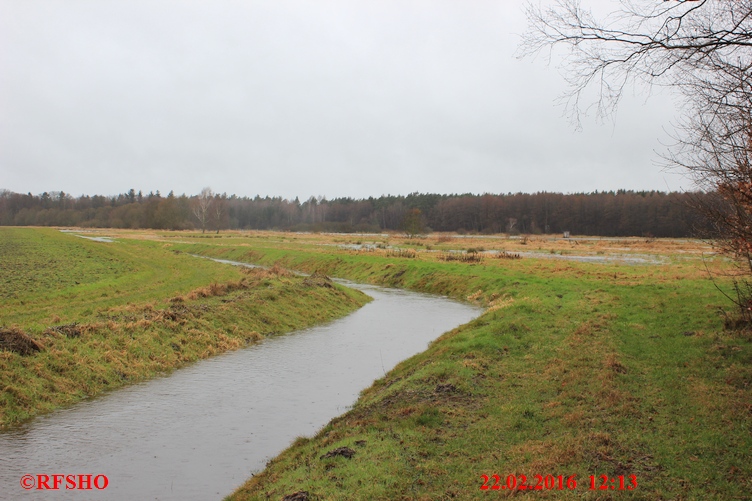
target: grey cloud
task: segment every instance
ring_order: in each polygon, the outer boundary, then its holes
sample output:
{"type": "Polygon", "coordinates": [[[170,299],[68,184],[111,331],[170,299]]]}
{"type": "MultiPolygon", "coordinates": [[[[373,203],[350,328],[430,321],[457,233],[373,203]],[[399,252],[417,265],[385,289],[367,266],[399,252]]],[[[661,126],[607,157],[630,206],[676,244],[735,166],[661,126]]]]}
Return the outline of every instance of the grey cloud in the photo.
{"type": "Polygon", "coordinates": [[[576,134],[553,101],[564,90],[561,76],[541,62],[519,61],[512,57],[525,22],[517,1],[245,1],[200,2],[168,1],[0,0],[0,187],[20,191],[62,190],[73,193],[114,194],[130,188],[195,193],[208,184],[217,192],[308,197],[314,195],[358,197],[416,191],[451,192],[582,191],[624,188],[658,189],[686,187],[678,177],[659,171],[654,153],[674,112],[669,99],[627,98],[614,125],[586,122],[584,132],[576,134]]]}

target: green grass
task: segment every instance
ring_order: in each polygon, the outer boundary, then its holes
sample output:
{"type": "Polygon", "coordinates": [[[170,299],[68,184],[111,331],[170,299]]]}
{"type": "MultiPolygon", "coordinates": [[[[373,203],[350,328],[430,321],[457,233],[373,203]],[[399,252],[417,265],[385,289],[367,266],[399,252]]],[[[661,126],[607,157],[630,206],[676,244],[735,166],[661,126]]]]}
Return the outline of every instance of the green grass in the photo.
{"type": "Polygon", "coordinates": [[[100,393],[170,371],[185,364],[277,334],[303,328],[347,314],[369,300],[364,294],[322,281],[314,283],[280,270],[247,270],[170,251],[163,243],[137,240],[119,240],[115,243],[92,242],[52,230],[1,228],[0,233],[0,282],[8,285],[1,309],[0,336],[11,328],[23,331],[42,346],[42,351],[26,357],[12,351],[0,351],[0,428],[16,424],[37,415],[100,393]]]}
{"type": "Polygon", "coordinates": [[[78,238],[49,229],[32,230],[13,228],[0,228],[0,270],[3,286],[0,292],[1,300],[24,299],[42,294],[76,288],[79,284],[86,288],[92,284],[121,276],[134,271],[128,263],[115,260],[112,245],[85,241],[78,238]]]}
{"type": "Polygon", "coordinates": [[[677,260],[662,266],[629,266],[526,259],[510,261],[486,260],[482,265],[438,262],[428,254],[409,260],[286,242],[241,238],[216,244],[184,244],[177,247],[194,252],[325,273],[346,278],[437,293],[482,303],[490,307],[482,317],[439,338],[426,352],[408,359],[364,392],[352,410],[334,420],[312,439],[301,438],[234,494],[231,499],[277,499],[303,489],[314,499],[469,499],[510,496],[510,491],[481,492],[481,475],[577,475],[578,489],[527,492],[537,499],[752,499],[752,335],[723,330],[718,308],[726,305],[699,261],[677,260]],[[633,491],[589,491],[589,475],[634,475],[639,487],[633,491]],[[328,451],[345,445],[357,451],[353,459],[320,457],[328,451]]]}
{"type": "MultiPolygon", "coordinates": [[[[409,359],[364,391],[356,405],[311,438],[301,438],[237,491],[231,499],[275,499],[305,489],[312,499],[466,499],[510,497],[510,491],[481,491],[482,475],[577,475],[578,489],[513,493],[538,499],[598,499],[703,500],[752,499],[752,335],[723,330],[718,308],[728,306],[705,272],[702,262],[687,253],[694,244],[667,243],[665,249],[683,245],[681,258],[666,251],[669,265],[631,266],[534,259],[507,260],[487,259],[480,263],[443,262],[421,249],[414,258],[387,257],[385,252],[354,252],[320,244],[344,241],[341,237],[252,234],[225,234],[208,238],[188,233],[120,233],[117,244],[91,242],[50,230],[0,230],[0,283],[5,283],[0,324],[23,328],[44,345],[44,352],[25,357],[0,351],[0,410],[5,424],[257,339],[344,313],[362,303],[362,296],[340,289],[311,286],[281,272],[250,272],[187,256],[187,252],[322,273],[361,281],[441,294],[487,306],[485,315],[444,335],[425,352],[409,359]],[[635,475],[639,487],[633,491],[588,491],[589,475],[635,475]],[[80,338],[71,339],[46,328],[76,320],[83,326],[80,338]],[[336,447],[351,447],[356,456],[321,458],[336,447]]],[[[640,245],[661,254],[660,241],[640,245]]],[[[710,260],[711,269],[724,269],[723,260],[710,260]]]]}
{"type": "Polygon", "coordinates": [[[95,242],[50,229],[0,228],[0,283],[5,284],[0,315],[0,325],[20,325],[32,331],[39,331],[52,324],[86,320],[94,317],[97,310],[124,304],[153,301],[164,301],[172,295],[180,294],[213,282],[220,283],[240,278],[239,271],[230,267],[184,255],[170,253],[163,243],[121,239],[111,243],[95,242]]]}

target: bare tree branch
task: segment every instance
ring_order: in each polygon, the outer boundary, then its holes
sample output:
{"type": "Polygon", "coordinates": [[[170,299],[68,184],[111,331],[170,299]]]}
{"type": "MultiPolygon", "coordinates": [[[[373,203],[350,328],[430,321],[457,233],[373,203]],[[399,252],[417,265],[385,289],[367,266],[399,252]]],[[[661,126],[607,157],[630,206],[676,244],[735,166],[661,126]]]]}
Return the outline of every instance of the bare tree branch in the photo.
{"type": "Polygon", "coordinates": [[[210,187],[205,187],[194,200],[192,206],[192,212],[199,222],[203,234],[206,230],[210,215],[210,210],[213,200],[213,193],[210,187]]]}
{"type": "MultiPolygon", "coordinates": [[[[551,8],[527,4],[529,30],[524,36],[518,53],[520,57],[534,56],[545,50],[551,54],[555,47],[566,48],[564,68],[569,89],[563,98],[572,120],[579,126],[581,114],[594,104],[599,119],[612,117],[627,85],[665,86],[677,91],[682,100],[682,116],[675,130],[675,144],[665,158],[669,167],[682,168],[699,186],[716,197],[697,197],[697,207],[713,222],[716,229],[715,237],[720,249],[737,257],[749,277],[752,273],[752,0],[620,0],[621,9],[602,20],[596,20],[590,11],[583,9],[578,0],[556,0],[551,8]],[[597,86],[598,96],[596,102],[583,108],[582,95],[592,86],[597,86]]],[[[734,281],[743,318],[752,322],[752,287],[749,280],[734,281]]]]}

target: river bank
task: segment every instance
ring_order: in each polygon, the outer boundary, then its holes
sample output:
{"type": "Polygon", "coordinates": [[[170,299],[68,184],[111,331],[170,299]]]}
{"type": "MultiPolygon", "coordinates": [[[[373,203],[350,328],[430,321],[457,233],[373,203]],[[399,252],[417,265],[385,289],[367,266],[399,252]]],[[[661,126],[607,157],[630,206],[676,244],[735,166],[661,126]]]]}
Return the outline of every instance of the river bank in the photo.
{"type": "MultiPolygon", "coordinates": [[[[364,392],[354,408],[331,422],[313,438],[300,439],[229,499],[273,499],[304,491],[310,499],[474,499],[495,483],[493,475],[521,483],[523,474],[533,486],[548,475],[577,478],[577,487],[543,488],[534,495],[546,499],[745,499],[752,487],[752,413],[752,336],[724,329],[718,310],[727,305],[700,262],[667,256],[667,263],[641,266],[526,259],[500,259],[474,263],[442,262],[428,253],[410,257],[346,249],[325,249],[278,238],[273,242],[255,236],[209,244],[200,241],[176,247],[205,255],[325,273],[350,279],[443,294],[484,304],[488,310],[479,318],[444,335],[426,351],[404,362],[364,392]],[[637,488],[627,489],[633,479],[637,488]]],[[[709,268],[725,266],[722,261],[710,261],[709,268]]]]}
{"type": "Polygon", "coordinates": [[[152,242],[121,240],[109,242],[89,241],[49,229],[3,228],[0,249],[3,265],[0,276],[6,284],[0,318],[0,388],[0,428],[8,428],[32,417],[120,387],[139,382],[222,352],[237,349],[264,338],[315,325],[346,315],[369,301],[365,294],[336,285],[324,277],[306,278],[281,270],[242,269],[174,253],[152,242]]]}
{"type": "MultiPolygon", "coordinates": [[[[203,501],[228,495],[244,481],[249,472],[259,470],[299,436],[311,436],[334,417],[346,411],[366,387],[400,361],[425,349],[428,343],[447,330],[471,320],[480,313],[478,308],[429,295],[367,285],[347,284],[371,296],[373,300],[347,316],[319,326],[263,340],[251,346],[199,361],[170,374],[119,390],[39,418],[0,435],[0,492],[17,500],[38,499],[39,493],[23,491],[18,480],[29,471],[95,471],[107,475],[110,484],[101,496],[109,500],[158,499],[165,501],[203,501]]],[[[78,500],[81,492],[54,492],[54,499],[78,500]]]]}
{"type": "MultiPolygon", "coordinates": [[[[398,365],[365,390],[353,408],[332,421],[312,438],[301,438],[248,481],[231,499],[273,499],[304,491],[309,499],[475,499],[479,495],[514,495],[520,491],[483,492],[481,488],[529,479],[527,485],[550,476],[576,477],[577,483],[543,488],[531,494],[544,499],[747,499],[752,486],[752,412],[752,337],[748,332],[724,330],[722,310],[730,307],[716,287],[729,292],[728,260],[706,256],[702,243],[654,240],[593,242],[592,254],[629,250],[661,257],[644,264],[504,257],[527,245],[548,246],[547,242],[499,240],[500,257],[475,258],[479,243],[463,240],[465,261],[447,259],[459,243],[444,236],[401,243],[367,242],[368,236],[272,234],[253,232],[200,235],[187,232],[111,232],[114,243],[87,242],[147,252],[169,253],[186,266],[199,268],[210,261],[193,258],[190,253],[325,274],[365,282],[442,294],[486,307],[485,315],[442,336],[425,351],[398,365]]],[[[49,297],[67,297],[70,314],[91,315],[70,289],[49,297]]],[[[122,278],[113,277],[112,293],[165,298],[152,290],[127,292],[122,278]]],[[[562,241],[548,252],[575,252],[578,244],[562,241]]],[[[8,311],[19,317],[29,314],[11,298],[8,311]]],[[[53,318],[47,315],[34,332],[39,332],[53,318]]],[[[197,288],[193,285],[181,289],[182,296],[197,288]]],[[[241,273],[226,266],[221,273],[241,273]]]]}

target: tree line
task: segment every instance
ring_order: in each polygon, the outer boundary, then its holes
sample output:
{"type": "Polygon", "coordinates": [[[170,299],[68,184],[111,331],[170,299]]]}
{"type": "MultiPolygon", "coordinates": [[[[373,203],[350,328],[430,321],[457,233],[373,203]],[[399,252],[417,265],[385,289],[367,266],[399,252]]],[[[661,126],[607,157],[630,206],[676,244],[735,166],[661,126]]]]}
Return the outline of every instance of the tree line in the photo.
{"type": "Polygon", "coordinates": [[[464,233],[558,234],[567,231],[573,234],[604,236],[635,236],[680,237],[700,236],[712,229],[702,215],[690,207],[699,201],[713,199],[716,194],[620,190],[616,191],[570,194],[543,192],[531,194],[431,194],[414,193],[404,196],[387,195],[365,199],[312,197],[303,202],[276,197],[239,197],[235,195],[217,194],[206,188],[198,195],[147,193],[133,190],[113,196],[83,195],[77,198],[63,192],[47,192],[37,195],[0,191],[0,225],[27,226],[60,226],[167,229],[173,230],[198,229],[213,231],[228,229],[351,232],[377,232],[387,230],[415,230],[416,214],[422,231],[450,231],[464,233]]]}

